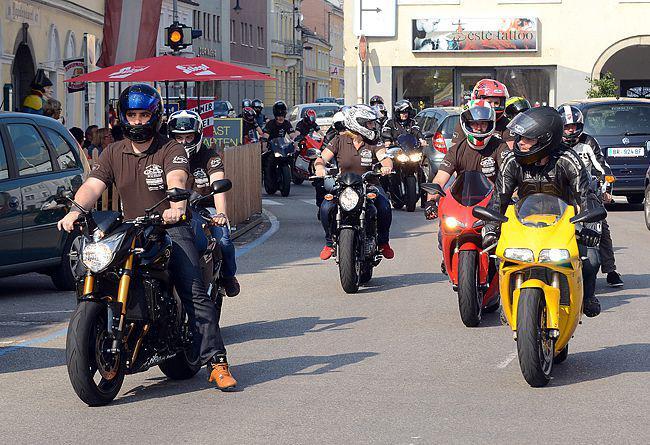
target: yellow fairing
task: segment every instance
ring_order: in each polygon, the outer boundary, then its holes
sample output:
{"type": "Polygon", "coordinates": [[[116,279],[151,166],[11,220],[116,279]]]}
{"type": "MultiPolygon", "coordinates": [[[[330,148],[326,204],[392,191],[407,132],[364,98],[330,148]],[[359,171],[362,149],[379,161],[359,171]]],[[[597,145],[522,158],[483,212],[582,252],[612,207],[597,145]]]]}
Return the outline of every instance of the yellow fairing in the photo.
{"type": "MultiPolygon", "coordinates": [[[[546,305],[547,329],[559,329],[560,333],[554,349],[558,352],[568,343],[578,324],[582,313],[583,288],[582,275],[582,265],[575,236],[575,225],[569,221],[575,214],[573,207],[569,206],[555,224],[547,227],[532,227],[524,225],[518,220],[514,206],[509,206],[506,214],[508,221],[502,224],[501,235],[496,251],[500,261],[499,271],[501,303],[506,317],[513,331],[517,330],[517,311],[521,290],[527,288],[538,288],[543,291],[546,305]],[[539,253],[545,249],[564,249],[569,251],[569,260],[560,263],[552,262],[540,262],[539,253]],[[533,262],[526,262],[505,258],[505,251],[510,248],[527,249],[533,251],[533,262]]],[[[531,215],[525,219],[526,222],[551,224],[558,218],[554,215],[531,215]]]]}

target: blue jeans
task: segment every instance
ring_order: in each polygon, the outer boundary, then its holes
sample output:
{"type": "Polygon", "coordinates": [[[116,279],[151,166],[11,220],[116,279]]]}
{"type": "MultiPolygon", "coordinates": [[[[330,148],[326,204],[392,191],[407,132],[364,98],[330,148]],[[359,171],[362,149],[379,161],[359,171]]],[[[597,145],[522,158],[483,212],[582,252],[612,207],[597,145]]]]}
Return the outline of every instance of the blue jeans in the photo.
{"type": "MultiPolygon", "coordinates": [[[[381,187],[377,187],[379,192],[374,200],[374,205],[377,215],[377,241],[379,245],[385,244],[389,242],[389,233],[392,220],[392,212],[390,203],[384,191],[381,187]]],[[[331,233],[332,225],[335,224],[335,219],[337,204],[333,201],[323,200],[320,207],[320,219],[325,232],[326,244],[332,247],[332,237],[331,233]]],[[[370,213],[373,206],[368,206],[366,216],[368,219],[374,216],[370,213]]]]}
{"type": "MultiPolygon", "coordinates": [[[[211,235],[216,239],[220,246],[223,260],[221,272],[224,278],[231,278],[235,276],[237,270],[235,248],[230,238],[230,229],[226,226],[210,226],[211,235]]],[[[207,249],[208,241],[202,228],[203,219],[196,212],[192,212],[192,227],[196,235],[195,242],[198,252],[203,252],[207,249]]]]}

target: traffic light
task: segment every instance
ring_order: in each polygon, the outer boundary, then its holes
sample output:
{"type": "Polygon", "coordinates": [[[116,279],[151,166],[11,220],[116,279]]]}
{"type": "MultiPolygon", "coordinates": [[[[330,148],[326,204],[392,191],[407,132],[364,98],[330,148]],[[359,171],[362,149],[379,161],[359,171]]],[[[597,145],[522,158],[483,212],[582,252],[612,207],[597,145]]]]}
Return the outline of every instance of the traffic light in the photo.
{"type": "Polygon", "coordinates": [[[170,26],[166,28],[166,41],[165,45],[170,47],[174,51],[179,51],[191,45],[192,45],[192,40],[201,36],[203,31],[199,30],[193,30],[192,28],[174,21],[170,26]]]}

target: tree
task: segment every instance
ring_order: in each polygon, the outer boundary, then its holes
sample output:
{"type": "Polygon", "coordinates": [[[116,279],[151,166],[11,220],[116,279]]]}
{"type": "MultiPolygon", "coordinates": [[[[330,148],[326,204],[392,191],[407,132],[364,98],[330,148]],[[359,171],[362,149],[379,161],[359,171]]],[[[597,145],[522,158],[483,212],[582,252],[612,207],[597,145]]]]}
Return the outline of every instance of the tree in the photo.
{"type": "Polygon", "coordinates": [[[586,93],[588,98],[611,97],[618,96],[618,85],[616,80],[611,72],[608,72],[599,79],[592,79],[586,76],[586,80],[589,82],[590,86],[586,93]]]}

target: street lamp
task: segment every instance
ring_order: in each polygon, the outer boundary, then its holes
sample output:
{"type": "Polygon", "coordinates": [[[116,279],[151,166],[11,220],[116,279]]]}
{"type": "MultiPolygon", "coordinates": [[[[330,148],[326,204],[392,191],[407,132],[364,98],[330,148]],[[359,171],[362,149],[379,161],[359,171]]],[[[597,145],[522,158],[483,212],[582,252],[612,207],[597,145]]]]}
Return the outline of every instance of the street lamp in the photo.
{"type": "Polygon", "coordinates": [[[238,12],[242,10],[241,6],[239,4],[239,0],[236,0],[236,4],[233,8],[234,11],[238,12]]]}

